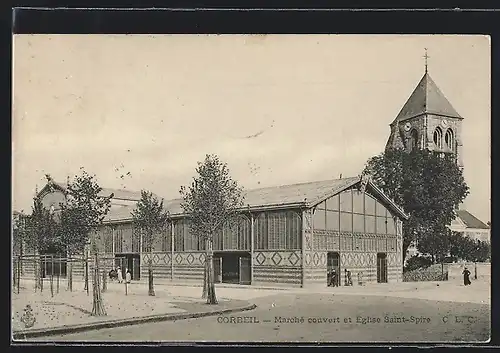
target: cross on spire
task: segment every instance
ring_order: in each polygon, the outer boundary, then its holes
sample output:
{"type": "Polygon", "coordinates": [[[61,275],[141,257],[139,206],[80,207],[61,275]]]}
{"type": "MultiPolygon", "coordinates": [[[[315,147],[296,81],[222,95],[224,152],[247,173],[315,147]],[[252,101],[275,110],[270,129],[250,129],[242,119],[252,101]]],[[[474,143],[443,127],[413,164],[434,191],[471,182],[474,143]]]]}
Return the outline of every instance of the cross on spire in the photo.
{"type": "Polygon", "coordinates": [[[425,53],[423,57],[425,60],[425,73],[429,72],[428,71],[428,58],[431,56],[428,56],[427,51],[429,49],[425,48],[424,47],[425,53]]]}

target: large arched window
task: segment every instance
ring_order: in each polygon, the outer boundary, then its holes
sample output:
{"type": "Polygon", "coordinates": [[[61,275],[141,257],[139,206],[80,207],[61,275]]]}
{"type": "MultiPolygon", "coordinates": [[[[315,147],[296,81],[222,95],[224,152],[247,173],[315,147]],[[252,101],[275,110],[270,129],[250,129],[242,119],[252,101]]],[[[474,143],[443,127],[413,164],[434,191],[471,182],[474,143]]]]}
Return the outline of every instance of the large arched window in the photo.
{"type": "Polygon", "coordinates": [[[452,129],[448,129],[445,134],[445,143],[448,150],[453,151],[454,147],[454,136],[452,129]]]}
{"type": "Polygon", "coordinates": [[[410,146],[409,146],[411,151],[414,150],[418,149],[418,133],[416,129],[413,129],[410,134],[410,146]]]}
{"type": "Polygon", "coordinates": [[[438,149],[442,149],[443,145],[442,146],[443,133],[440,127],[437,127],[435,131],[434,132],[433,137],[434,143],[438,149]]]}

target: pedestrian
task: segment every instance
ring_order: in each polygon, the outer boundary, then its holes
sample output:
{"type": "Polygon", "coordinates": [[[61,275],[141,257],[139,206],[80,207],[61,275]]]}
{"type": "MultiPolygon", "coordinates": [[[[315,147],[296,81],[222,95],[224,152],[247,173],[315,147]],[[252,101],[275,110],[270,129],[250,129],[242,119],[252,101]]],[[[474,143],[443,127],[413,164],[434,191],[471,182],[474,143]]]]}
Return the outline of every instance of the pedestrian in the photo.
{"type": "Polygon", "coordinates": [[[331,274],[331,284],[333,287],[337,287],[338,285],[337,278],[337,274],[335,269],[333,267],[331,274]]]}
{"type": "Polygon", "coordinates": [[[463,274],[462,272],[463,276],[464,286],[470,285],[471,284],[470,277],[471,272],[466,268],[468,267],[464,267],[463,274]]]}
{"type": "Polygon", "coordinates": [[[130,284],[131,280],[131,274],[129,270],[130,269],[127,269],[126,274],[126,283],[129,284],[130,284]]]}
{"type": "Polygon", "coordinates": [[[120,267],[117,267],[117,275],[118,283],[122,283],[123,281],[123,277],[122,272],[120,267]]]}
{"type": "Polygon", "coordinates": [[[359,272],[358,273],[358,285],[362,286],[363,284],[363,272],[361,271],[359,272]]]}
{"type": "Polygon", "coordinates": [[[349,270],[345,270],[348,272],[346,272],[347,276],[347,284],[348,286],[352,286],[353,285],[351,276],[351,272],[349,270]]]}

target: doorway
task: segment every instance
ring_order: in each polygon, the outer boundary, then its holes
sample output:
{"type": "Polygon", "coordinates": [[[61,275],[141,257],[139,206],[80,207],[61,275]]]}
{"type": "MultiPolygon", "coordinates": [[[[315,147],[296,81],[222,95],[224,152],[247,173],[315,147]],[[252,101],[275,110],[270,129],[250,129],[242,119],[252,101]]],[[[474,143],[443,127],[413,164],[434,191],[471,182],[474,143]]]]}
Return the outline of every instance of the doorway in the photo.
{"type": "Polygon", "coordinates": [[[386,253],[377,253],[377,283],[387,283],[387,257],[386,253]]]}
{"type": "Polygon", "coordinates": [[[140,254],[115,254],[115,266],[121,268],[124,279],[127,269],[131,271],[131,280],[140,280],[140,254]]]}
{"type": "Polygon", "coordinates": [[[327,285],[329,285],[330,279],[330,274],[332,270],[335,270],[336,274],[335,283],[336,286],[340,285],[340,256],[338,252],[328,252],[327,255],[327,285]]]}
{"type": "Polygon", "coordinates": [[[219,283],[224,283],[248,285],[251,284],[251,258],[249,252],[219,252],[214,254],[214,268],[215,280],[219,283]]]}

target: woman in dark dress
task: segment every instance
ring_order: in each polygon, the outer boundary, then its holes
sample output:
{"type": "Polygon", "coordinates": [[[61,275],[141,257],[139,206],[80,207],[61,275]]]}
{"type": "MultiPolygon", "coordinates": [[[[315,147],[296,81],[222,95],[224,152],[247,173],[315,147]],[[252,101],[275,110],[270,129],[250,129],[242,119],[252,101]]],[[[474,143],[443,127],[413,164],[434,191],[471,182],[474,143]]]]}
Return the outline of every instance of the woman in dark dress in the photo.
{"type": "Polygon", "coordinates": [[[470,271],[465,266],[463,273],[463,278],[465,287],[466,286],[471,284],[470,277],[470,271]]]}

